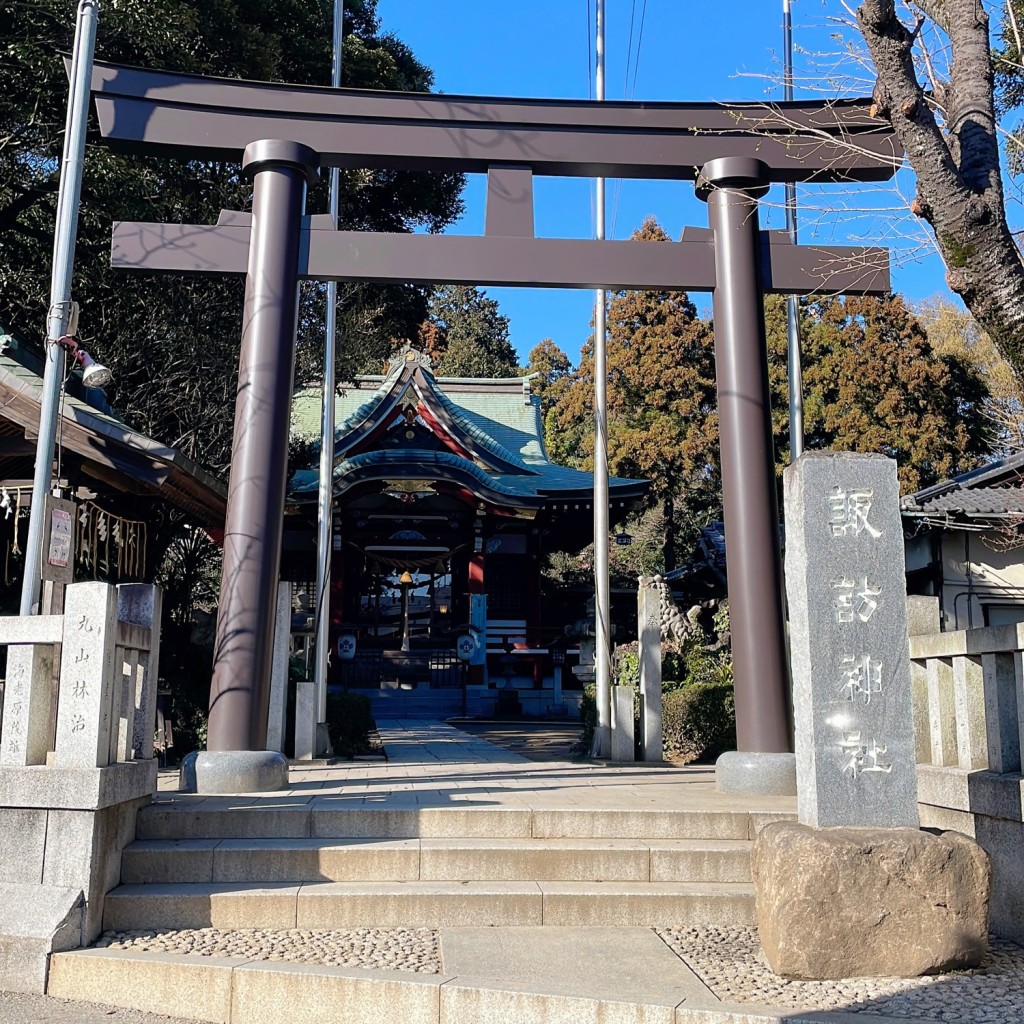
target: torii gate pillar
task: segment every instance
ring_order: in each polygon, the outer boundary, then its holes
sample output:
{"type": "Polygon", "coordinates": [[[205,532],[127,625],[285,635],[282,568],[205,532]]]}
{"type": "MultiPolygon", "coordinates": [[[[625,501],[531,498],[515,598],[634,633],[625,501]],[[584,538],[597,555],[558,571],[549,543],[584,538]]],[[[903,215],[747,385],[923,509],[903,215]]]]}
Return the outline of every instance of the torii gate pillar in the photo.
{"type": "Polygon", "coordinates": [[[242,170],[254,180],[253,213],[245,296],[232,458],[230,475],[207,750],[196,763],[199,792],[232,792],[287,787],[287,763],[282,755],[265,751],[276,596],[284,513],[289,427],[297,317],[300,244],[306,185],[316,179],[319,156],[308,147],[292,142],[265,139],[246,146],[242,170]]]}
{"type": "MultiPolygon", "coordinates": [[[[735,157],[714,160],[705,165],[697,182],[697,195],[708,203],[710,226],[714,234],[716,277],[713,299],[723,501],[737,721],[737,747],[750,762],[749,770],[762,759],[747,755],[784,754],[792,749],[781,552],[779,539],[765,323],[762,298],[758,214],[758,199],[768,191],[769,168],[755,158],[735,157]]],[[[783,772],[791,771],[791,755],[785,756],[783,772]]]]}

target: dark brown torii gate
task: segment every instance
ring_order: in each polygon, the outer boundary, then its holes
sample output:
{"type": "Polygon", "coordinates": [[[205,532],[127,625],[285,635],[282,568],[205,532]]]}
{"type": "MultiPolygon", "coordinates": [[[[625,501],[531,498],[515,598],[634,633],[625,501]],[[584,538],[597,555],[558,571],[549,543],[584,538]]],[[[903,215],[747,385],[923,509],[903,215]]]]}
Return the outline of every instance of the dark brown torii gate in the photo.
{"type": "MultiPolygon", "coordinates": [[[[867,100],[772,105],[557,102],[326,89],[202,78],[97,64],[92,83],[103,136],[120,149],[198,159],[238,160],[254,182],[253,213],[223,212],[217,225],[115,224],[111,262],[123,268],[247,274],[247,281],[208,745],[214,752],[260,751],[265,743],[274,609],[280,550],[299,278],[624,289],[674,289],[713,292],[723,485],[739,749],[774,753],[790,749],[786,655],[762,293],[880,293],[889,290],[888,253],[878,248],[792,245],[786,234],[758,230],[758,200],[773,182],[881,181],[892,177],[901,156],[889,126],[869,116],[867,100]],[[327,217],[303,216],[305,187],[320,166],[487,172],[486,235],[477,238],[336,231],[327,217]],[[710,229],[687,229],[679,242],[659,244],[533,237],[532,175],[629,177],[692,180],[709,207],[710,229]]],[[[251,787],[277,785],[266,774],[248,779],[251,787]]]]}

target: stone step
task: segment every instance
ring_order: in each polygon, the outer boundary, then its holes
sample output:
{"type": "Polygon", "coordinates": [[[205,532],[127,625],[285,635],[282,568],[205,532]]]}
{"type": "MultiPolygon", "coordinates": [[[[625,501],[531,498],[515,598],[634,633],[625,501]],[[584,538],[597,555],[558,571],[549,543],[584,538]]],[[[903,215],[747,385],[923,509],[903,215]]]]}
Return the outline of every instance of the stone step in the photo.
{"type": "Polygon", "coordinates": [[[159,801],[139,810],[136,837],[140,839],[367,838],[389,839],[442,838],[525,839],[682,839],[749,840],[769,821],[796,817],[791,813],[771,811],[591,808],[536,808],[447,803],[436,805],[392,801],[390,806],[370,806],[339,799],[284,796],[277,800],[265,796],[256,804],[247,803],[245,798],[214,798],[159,801]]]}
{"type": "Polygon", "coordinates": [[[283,838],[279,839],[243,839],[139,840],[127,847],[122,856],[121,882],[128,884],[159,883],[367,881],[505,881],[528,880],[583,881],[750,882],[750,842],[741,840],[454,839],[359,839],[283,838]]]}
{"type": "MultiPolygon", "coordinates": [[[[510,977],[503,983],[467,976],[322,966],[106,949],[86,949],[54,954],[51,960],[48,993],[55,998],[99,1002],[146,1012],[226,1024],[380,1024],[389,1020],[409,1024],[535,1024],[539,1022],[614,1022],[618,1024],[819,1024],[906,1024],[906,1020],[863,1011],[830,1010],[824,1013],[721,1003],[698,983],[652,994],[644,984],[642,997],[596,997],[565,989],[565,985],[541,985],[510,977]]],[[[574,941],[565,941],[567,971],[577,956],[574,941]]],[[[935,1017],[928,1015],[921,1024],[934,1024],[935,1017]]]]}
{"type": "Polygon", "coordinates": [[[103,928],[111,930],[214,928],[329,928],[501,926],[534,925],[636,927],[694,925],[753,925],[755,920],[753,887],[746,883],[538,881],[493,881],[481,882],[411,881],[407,882],[369,882],[261,883],[125,884],[106,896],[103,928]]]}

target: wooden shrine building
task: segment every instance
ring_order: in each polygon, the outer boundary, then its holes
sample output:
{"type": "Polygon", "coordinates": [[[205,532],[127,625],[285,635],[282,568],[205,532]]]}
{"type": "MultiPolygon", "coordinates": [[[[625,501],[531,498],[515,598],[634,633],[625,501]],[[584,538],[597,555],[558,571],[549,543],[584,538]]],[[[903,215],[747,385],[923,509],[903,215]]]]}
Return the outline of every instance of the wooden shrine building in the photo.
{"type": "MultiPolygon", "coordinates": [[[[531,393],[529,377],[498,379],[435,378],[429,356],[407,347],[396,355],[384,376],[364,376],[338,396],[334,457],[334,525],[330,604],[333,685],[389,690],[417,691],[420,709],[435,708],[443,690],[470,712],[489,713],[487,689],[515,689],[525,711],[541,712],[559,647],[564,651],[565,617],[547,615],[540,590],[544,556],[557,551],[576,552],[591,542],[593,527],[593,475],[551,463],[545,449],[539,397],[531,393]],[[456,646],[468,633],[475,641],[467,665],[460,662],[456,646]],[[356,645],[354,658],[338,656],[337,640],[356,645]],[[479,702],[465,704],[466,683],[479,702]]],[[[314,579],[318,468],[296,471],[290,480],[282,575],[300,582],[314,579]]],[[[319,436],[321,391],[314,387],[295,396],[292,435],[306,439],[319,436]]],[[[621,521],[644,494],[646,481],[612,478],[610,485],[611,523],[621,521]]]]}
{"type": "MultiPolygon", "coordinates": [[[[77,579],[94,578],[114,583],[151,581],[163,556],[168,535],[173,531],[172,516],[215,536],[222,536],[227,492],[224,482],[177,451],[128,426],[107,404],[103,391],[85,387],[78,372],[68,374],[60,407],[55,472],[63,496],[76,502],[71,551],[73,569],[77,579]]],[[[0,608],[15,610],[19,599],[43,387],[43,354],[0,325],[0,559],[0,608]]]]}

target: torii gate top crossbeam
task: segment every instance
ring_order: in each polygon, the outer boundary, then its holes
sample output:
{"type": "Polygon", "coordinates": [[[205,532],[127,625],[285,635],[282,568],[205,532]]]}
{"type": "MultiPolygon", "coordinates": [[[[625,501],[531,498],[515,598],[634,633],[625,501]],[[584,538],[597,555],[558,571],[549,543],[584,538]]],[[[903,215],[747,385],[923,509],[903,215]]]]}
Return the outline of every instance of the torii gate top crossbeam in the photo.
{"type": "Polygon", "coordinates": [[[507,163],[530,168],[536,175],[694,180],[708,160],[733,156],[754,157],[768,167],[771,181],[881,181],[893,176],[902,154],[889,125],[869,115],[869,100],[782,103],[698,104],[529,100],[339,89],[206,78],[96,63],[91,85],[103,137],[126,149],[196,159],[239,160],[246,146],[255,140],[281,138],[305,144],[318,153],[322,166],[478,172],[507,163]]]}

